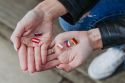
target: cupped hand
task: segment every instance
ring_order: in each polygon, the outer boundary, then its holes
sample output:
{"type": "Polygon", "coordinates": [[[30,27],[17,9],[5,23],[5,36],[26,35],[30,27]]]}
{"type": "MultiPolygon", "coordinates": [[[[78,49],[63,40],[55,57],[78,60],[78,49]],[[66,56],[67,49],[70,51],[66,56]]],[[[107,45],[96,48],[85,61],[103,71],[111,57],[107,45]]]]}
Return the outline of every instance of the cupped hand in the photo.
{"type": "MultiPolygon", "coordinates": [[[[35,72],[36,71],[40,71],[41,69],[41,64],[45,64],[46,63],[46,59],[47,51],[48,47],[51,42],[52,36],[52,28],[54,25],[54,19],[55,21],[58,17],[63,15],[67,13],[67,11],[65,7],[57,0],[46,0],[40,3],[33,9],[26,14],[18,23],[15,30],[14,31],[11,37],[11,41],[13,42],[15,50],[18,52],[20,64],[21,65],[21,69],[25,71],[35,72]],[[32,38],[34,33],[40,33],[38,32],[42,33],[41,32],[43,33],[42,37],[40,37],[41,42],[40,46],[35,44],[35,46],[31,40],[32,38]]],[[[48,65],[52,63],[53,65],[53,62],[48,62],[46,67],[49,68],[47,67],[51,68],[48,65]]],[[[46,69],[45,67],[44,69],[46,69]]]]}
{"type": "Polygon", "coordinates": [[[38,71],[40,71],[42,67],[41,66],[46,63],[47,49],[50,43],[51,43],[52,35],[52,30],[53,24],[51,20],[50,20],[48,15],[47,15],[43,12],[40,13],[40,14],[35,11],[36,10],[32,10],[30,11],[24,16],[22,20],[18,22],[17,26],[11,37],[11,41],[13,42],[15,48],[18,52],[20,64],[21,65],[21,69],[25,71],[27,70],[31,72],[38,71]],[[42,45],[40,46],[35,46],[37,45],[34,46],[33,42],[30,42],[31,38],[33,37],[34,33],[40,33],[42,32],[43,34],[41,38],[40,36],[40,39],[42,43],[42,45]]]}
{"type": "MultiPolygon", "coordinates": [[[[66,32],[62,33],[57,36],[56,37],[54,41],[55,44],[52,50],[56,51],[55,52],[53,55],[49,55],[48,57],[48,61],[57,60],[60,62],[57,66],[57,68],[62,69],[65,71],[68,71],[66,72],[70,71],[79,66],[84,62],[93,50],[92,46],[90,44],[90,40],[89,40],[87,31],[73,31],[71,32],[66,32]],[[73,45],[73,43],[70,47],[68,46],[67,48],[67,45],[65,45],[64,41],[69,40],[73,39],[71,38],[75,38],[78,43],[76,44],[78,45],[73,45]]],[[[52,51],[50,50],[49,50],[50,52],[52,51]]]]}

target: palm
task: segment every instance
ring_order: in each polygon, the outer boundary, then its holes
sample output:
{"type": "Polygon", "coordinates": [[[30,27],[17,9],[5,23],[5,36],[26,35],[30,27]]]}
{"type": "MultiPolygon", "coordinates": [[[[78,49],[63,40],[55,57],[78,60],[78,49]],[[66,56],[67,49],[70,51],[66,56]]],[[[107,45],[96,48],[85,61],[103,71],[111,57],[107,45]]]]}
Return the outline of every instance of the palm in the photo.
{"type": "Polygon", "coordinates": [[[66,71],[69,71],[77,67],[82,64],[92,51],[92,49],[89,43],[86,32],[82,32],[82,35],[81,32],[74,31],[76,32],[69,32],[63,33],[59,35],[55,38],[55,43],[57,44],[59,43],[63,45],[63,43],[64,41],[73,37],[74,37],[78,40],[78,44],[69,48],[65,47],[64,48],[60,50],[57,46],[56,44],[55,47],[55,52],[56,50],[55,56],[50,55],[49,58],[50,60],[54,59],[53,57],[57,58],[60,62],[59,66],[58,67],[58,68],[62,68],[66,71]]]}
{"type": "Polygon", "coordinates": [[[46,18],[48,17],[45,17],[44,13],[41,13],[41,16],[37,15],[34,11],[34,13],[32,12],[28,12],[30,13],[27,13],[24,17],[17,25],[17,27],[14,32],[11,38],[14,41],[12,42],[16,41],[16,44],[14,45],[18,45],[15,47],[19,47],[18,50],[19,59],[22,70],[26,71],[27,69],[30,72],[41,71],[42,69],[42,63],[43,65],[46,61],[47,50],[48,46],[51,42],[52,34],[52,21],[48,19],[46,18]],[[34,45],[34,44],[31,40],[34,36],[33,37],[34,33],[39,33],[37,32],[42,32],[43,34],[40,38],[41,42],[43,42],[43,44],[42,44],[40,48],[40,46],[36,46],[37,44],[34,45]]]}
{"type": "Polygon", "coordinates": [[[24,36],[21,37],[21,43],[26,45],[26,46],[35,47],[35,46],[41,46],[41,44],[45,44],[46,43],[46,44],[50,44],[52,39],[52,30],[51,30],[52,26],[49,23],[48,24],[39,24],[39,26],[35,28],[34,30],[32,29],[33,30],[29,29],[30,33],[27,34],[27,32],[23,34],[25,34],[24,36]],[[40,44],[32,42],[32,38],[37,38],[40,39],[40,44]],[[35,33],[41,33],[41,36],[38,36],[38,37],[34,36],[35,33]],[[46,29],[45,27],[47,27],[46,29]],[[46,26],[46,25],[48,25],[46,26]],[[45,26],[45,27],[44,27],[45,26]]]}
{"type": "MultiPolygon", "coordinates": [[[[41,25],[34,30],[30,33],[27,35],[23,36],[21,40],[21,44],[25,46],[26,49],[29,49],[29,53],[28,51],[23,53],[20,53],[24,56],[23,60],[20,60],[21,62],[19,63],[24,63],[24,64],[20,64],[24,66],[25,64],[25,69],[27,67],[31,72],[36,70],[37,71],[41,71],[42,69],[42,62],[45,63],[46,56],[47,54],[47,50],[48,46],[51,42],[52,36],[51,38],[52,34],[53,33],[49,30],[51,29],[47,30],[44,30],[48,28],[43,28],[45,24],[43,26],[43,24],[41,25]],[[31,41],[34,36],[33,37],[34,33],[38,33],[41,32],[44,34],[41,36],[37,38],[39,38],[41,42],[40,41],[41,45],[39,46],[37,46],[39,45],[31,41]],[[25,53],[29,54],[27,56],[25,53]],[[32,55],[33,54],[35,55],[32,55]],[[30,70],[31,69],[33,70],[30,70]]],[[[25,51],[25,49],[21,49],[23,50],[25,51]]],[[[22,56],[21,55],[20,58],[21,59],[22,56]]],[[[52,27],[48,27],[50,28],[52,27]]]]}

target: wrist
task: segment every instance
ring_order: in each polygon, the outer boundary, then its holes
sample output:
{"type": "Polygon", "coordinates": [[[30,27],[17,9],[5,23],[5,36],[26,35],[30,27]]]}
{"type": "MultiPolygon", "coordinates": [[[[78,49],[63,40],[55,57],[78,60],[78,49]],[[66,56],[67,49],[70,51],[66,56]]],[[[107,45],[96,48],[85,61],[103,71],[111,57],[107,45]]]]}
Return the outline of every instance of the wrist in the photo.
{"type": "Polygon", "coordinates": [[[35,7],[34,10],[40,14],[42,11],[46,16],[47,14],[47,17],[51,18],[49,19],[54,19],[59,17],[67,13],[67,11],[65,7],[57,0],[46,0],[42,2],[35,7]]]}
{"type": "Polygon", "coordinates": [[[88,31],[88,36],[91,46],[93,49],[94,50],[101,49],[103,47],[102,40],[100,32],[98,28],[94,29],[88,31]]]}

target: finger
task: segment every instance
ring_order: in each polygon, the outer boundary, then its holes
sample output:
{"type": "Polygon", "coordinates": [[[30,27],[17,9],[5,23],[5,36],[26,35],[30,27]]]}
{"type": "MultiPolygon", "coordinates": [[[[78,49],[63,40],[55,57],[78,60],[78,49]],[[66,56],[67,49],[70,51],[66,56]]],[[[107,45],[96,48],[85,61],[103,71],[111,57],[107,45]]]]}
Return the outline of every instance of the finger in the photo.
{"type": "Polygon", "coordinates": [[[66,64],[59,64],[61,65],[57,66],[58,69],[63,70],[67,72],[69,72],[73,69],[72,68],[70,65],[66,64]]]}
{"type": "Polygon", "coordinates": [[[53,49],[49,49],[47,53],[47,55],[50,55],[55,53],[55,50],[53,49]]]}
{"type": "Polygon", "coordinates": [[[46,63],[47,51],[48,45],[44,43],[41,47],[41,52],[42,64],[45,64],[46,63]]]}
{"type": "Polygon", "coordinates": [[[52,54],[52,55],[47,56],[47,62],[50,61],[51,61],[57,58],[58,56],[56,54],[52,54]]]}
{"type": "Polygon", "coordinates": [[[24,32],[25,31],[23,26],[22,25],[18,23],[16,28],[13,33],[11,37],[11,41],[13,42],[15,50],[17,51],[17,49],[19,49],[21,42],[20,43],[20,38],[24,32]]]}
{"type": "Polygon", "coordinates": [[[55,67],[60,64],[60,61],[58,60],[54,60],[49,62],[44,66],[44,70],[47,70],[55,67]]]}
{"type": "Polygon", "coordinates": [[[52,41],[52,42],[49,46],[48,48],[50,49],[54,47],[55,45],[55,41],[52,41]]]}
{"type": "Polygon", "coordinates": [[[23,44],[21,44],[21,46],[18,52],[20,64],[22,70],[25,71],[27,70],[27,50],[25,45],[23,44]]]}
{"type": "MultiPolygon", "coordinates": [[[[56,54],[59,55],[64,52],[66,48],[62,45],[60,44],[56,44],[53,48],[49,49],[49,50],[53,49],[54,53],[52,54],[56,54]]],[[[50,53],[49,55],[51,55],[50,53]]]]}
{"type": "Polygon", "coordinates": [[[26,30],[24,34],[23,32],[23,36],[26,36],[30,34],[33,30],[31,29],[30,28],[27,32],[26,30]]]}
{"type": "Polygon", "coordinates": [[[33,44],[31,40],[31,37],[21,37],[21,43],[25,44],[27,46],[33,47],[33,44]]]}
{"type": "Polygon", "coordinates": [[[29,47],[28,50],[28,71],[31,73],[35,72],[35,64],[34,51],[32,47],[29,47]]]}
{"type": "Polygon", "coordinates": [[[35,54],[35,63],[36,69],[37,71],[41,71],[42,66],[41,53],[40,55],[41,51],[40,53],[40,47],[36,47],[34,48],[35,54]]]}

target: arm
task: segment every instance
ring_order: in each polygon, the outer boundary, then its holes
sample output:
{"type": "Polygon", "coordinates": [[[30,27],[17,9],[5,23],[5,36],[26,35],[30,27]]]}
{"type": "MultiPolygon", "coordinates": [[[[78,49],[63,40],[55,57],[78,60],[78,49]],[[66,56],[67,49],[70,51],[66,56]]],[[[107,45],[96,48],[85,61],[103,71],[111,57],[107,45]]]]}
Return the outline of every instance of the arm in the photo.
{"type": "Polygon", "coordinates": [[[83,15],[84,14],[88,12],[89,10],[93,8],[93,6],[100,0],[46,0],[44,1],[38,5],[35,9],[38,13],[42,11],[47,13],[49,15],[54,19],[59,17],[62,16],[62,18],[72,24],[73,24],[80,19],[83,15]]]}
{"type": "Polygon", "coordinates": [[[93,29],[88,31],[91,44],[92,45],[94,49],[104,48],[108,48],[116,45],[120,45],[125,43],[125,23],[124,25],[125,21],[125,16],[120,16],[114,19],[112,19],[106,20],[96,25],[98,26],[95,26],[99,28],[93,29]]]}
{"type": "Polygon", "coordinates": [[[96,27],[100,27],[99,28],[102,38],[103,44],[103,48],[107,48],[112,46],[124,44],[125,42],[125,16],[120,16],[114,19],[111,19],[110,21],[110,19],[106,21],[103,22],[96,27]]]}
{"type": "Polygon", "coordinates": [[[63,16],[62,17],[62,18],[71,24],[73,24],[81,18],[83,14],[87,13],[89,10],[93,8],[93,6],[100,0],[59,0],[65,7],[68,11],[68,13],[63,16]]]}

